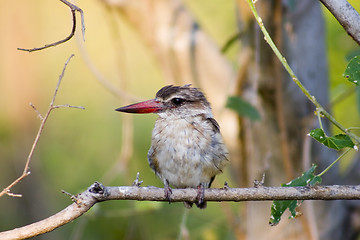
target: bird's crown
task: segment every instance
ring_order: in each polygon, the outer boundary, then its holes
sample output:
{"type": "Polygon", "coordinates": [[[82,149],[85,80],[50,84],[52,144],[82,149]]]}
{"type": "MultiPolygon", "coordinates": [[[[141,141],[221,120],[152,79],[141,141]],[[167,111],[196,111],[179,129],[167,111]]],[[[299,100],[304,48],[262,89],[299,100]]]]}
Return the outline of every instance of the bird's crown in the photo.
{"type": "Polygon", "coordinates": [[[158,99],[164,102],[170,102],[174,105],[181,105],[187,102],[190,103],[201,103],[205,105],[205,106],[209,106],[209,104],[205,96],[201,91],[200,89],[191,87],[191,83],[183,86],[177,86],[169,85],[162,88],[156,93],[156,99],[158,99]]]}
{"type": "Polygon", "coordinates": [[[200,89],[191,87],[189,84],[182,86],[177,86],[169,85],[164,87],[159,90],[156,94],[155,100],[159,101],[163,103],[164,107],[163,111],[159,111],[159,116],[167,117],[172,116],[180,116],[184,117],[188,115],[192,115],[204,114],[212,116],[211,107],[205,96],[200,89]]]}

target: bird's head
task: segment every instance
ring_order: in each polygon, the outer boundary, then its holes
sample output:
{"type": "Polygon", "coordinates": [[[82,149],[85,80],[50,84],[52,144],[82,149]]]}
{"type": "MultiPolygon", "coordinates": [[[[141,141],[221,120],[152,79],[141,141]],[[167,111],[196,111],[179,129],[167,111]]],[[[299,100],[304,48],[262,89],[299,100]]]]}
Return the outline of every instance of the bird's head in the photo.
{"type": "Polygon", "coordinates": [[[116,109],[116,111],[131,113],[157,113],[160,117],[177,116],[175,115],[182,117],[192,115],[203,114],[212,115],[210,105],[203,93],[197,88],[193,88],[189,85],[179,86],[168,85],[160,89],[156,94],[155,98],[150,100],[138,103],[133,104],[116,109]]]}

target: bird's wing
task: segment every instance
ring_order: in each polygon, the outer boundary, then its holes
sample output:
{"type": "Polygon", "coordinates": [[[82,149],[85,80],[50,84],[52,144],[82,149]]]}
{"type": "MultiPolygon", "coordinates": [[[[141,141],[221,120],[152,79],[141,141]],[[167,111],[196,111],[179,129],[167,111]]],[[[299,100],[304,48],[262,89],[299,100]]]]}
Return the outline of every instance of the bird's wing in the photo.
{"type": "Polygon", "coordinates": [[[217,133],[220,133],[220,127],[217,121],[213,118],[206,118],[206,120],[210,122],[214,131],[217,133]]]}

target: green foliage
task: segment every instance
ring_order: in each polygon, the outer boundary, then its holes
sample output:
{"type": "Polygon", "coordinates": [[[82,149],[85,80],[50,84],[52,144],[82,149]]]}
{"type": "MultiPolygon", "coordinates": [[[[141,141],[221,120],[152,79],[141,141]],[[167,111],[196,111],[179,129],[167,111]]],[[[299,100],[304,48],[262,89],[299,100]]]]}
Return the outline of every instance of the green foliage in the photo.
{"type": "MultiPolygon", "coordinates": [[[[271,226],[275,226],[280,222],[282,214],[284,213],[286,209],[290,209],[289,210],[291,214],[290,218],[294,218],[298,216],[299,216],[299,214],[296,209],[304,201],[292,200],[275,200],[272,205],[271,208],[271,214],[270,218],[269,223],[271,226]]],[[[310,186],[313,186],[319,183],[321,183],[322,178],[314,174],[316,167],[314,163],[311,168],[307,171],[302,174],[302,176],[297,178],[293,180],[288,183],[280,185],[283,187],[310,186]]]]}
{"type": "Polygon", "coordinates": [[[353,148],[354,146],[354,144],[350,138],[350,137],[344,134],[340,134],[333,136],[330,137],[326,136],[323,130],[319,128],[312,130],[309,135],[324,145],[330,148],[337,149],[335,150],[340,150],[346,147],[353,148]]]}
{"type": "Polygon", "coordinates": [[[349,80],[351,82],[357,85],[358,86],[360,86],[360,56],[356,56],[352,58],[348,64],[344,73],[343,76],[349,80]]]}
{"type": "Polygon", "coordinates": [[[251,104],[244,100],[239,97],[235,96],[229,96],[227,100],[226,107],[233,110],[240,116],[249,117],[252,121],[260,120],[260,115],[256,108],[251,105],[251,104]]]}

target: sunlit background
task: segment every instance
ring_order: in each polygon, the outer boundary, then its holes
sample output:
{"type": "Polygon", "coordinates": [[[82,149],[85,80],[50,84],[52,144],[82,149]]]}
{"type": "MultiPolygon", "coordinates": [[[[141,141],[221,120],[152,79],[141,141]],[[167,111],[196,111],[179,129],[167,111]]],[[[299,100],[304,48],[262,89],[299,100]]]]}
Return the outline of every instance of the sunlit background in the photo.
{"type": "MultiPolygon", "coordinates": [[[[75,37],[63,44],[40,51],[29,53],[16,49],[39,47],[62,39],[70,33],[72,22],[69,8],[59,1],[38,0],[16,1],[1,0],[0,8],[0,189],[4,188],[20,175],[39,127],[40,120],[35,111],[29,106],[30,101],[44,117],[52,97],[60,74],[66,61],[71,54],[75,55],[68,65],[55,101],[57,105],[67,104],[85,107],[85,110],[69,108],[54,109],[49,117],[30,165],[31,174],[10,191],[23,194],[22,199],[3,196],[0,200],[0,231],[11,229],[45,218],[59,211],[71,203],[69,197],[61,193],[61,189],[73,194],[82,192],[95,181],[100,181],[106,185],[131,185],[138,171],[145,185],[163,186],[149,168],[146,156],[156,115],[131,116],[115,112],[115,108],[143,99],[153,98],[157,90],[169,83],[154,53],[117,8],[100,0],[75,1],[85,14],[85,43],[82,39],[79,12],[75,37]],[[130,93],[131,97],[121,97],[112,91],[130,93]],[[110,91],[103,82],[111,83],[110,91]]],[[[181,235],[196,239],[237,239],[236,226],[243,220],[236,214],[243,205],[238,203],[209,203],[207,211],[192,209],[186,219],[185,228],[181,228],[185,210],[181,203],[172,204],[153,202],[115,201],[98,204],[82,217],[44,236],[45,239],[173,239],[181,235]]],[[[185,6],[195,17],[204,31],[221,48],[236,32],[236,12],[235,1],[209,0],[184,1],[185,6]]],[[[347,64],[347,58],[359,48],[331,15],[324,9],[326,21],[329,69],[331,78],[331,97],[336,98],[350,86],[341,76],[347,64]]],[[[359,112],[354,93],[350,91],[349,96],[333,107],[335,115],[344,126],[353,126],[359,123],[359,112]]],[[[232,63],[235,73],[239,66],[236,55],[240,45],[235,43],[225,55],[232,63]]],[[[216,178],[215,185],[220,188],[225,180],[233,187],[234,181],[227,171],[216,178]]],[[[348,1],[359,9],[359,0],[348,1]]],[[[208,92],[209,99],[217,99],[208,92]]]]}

